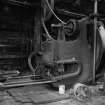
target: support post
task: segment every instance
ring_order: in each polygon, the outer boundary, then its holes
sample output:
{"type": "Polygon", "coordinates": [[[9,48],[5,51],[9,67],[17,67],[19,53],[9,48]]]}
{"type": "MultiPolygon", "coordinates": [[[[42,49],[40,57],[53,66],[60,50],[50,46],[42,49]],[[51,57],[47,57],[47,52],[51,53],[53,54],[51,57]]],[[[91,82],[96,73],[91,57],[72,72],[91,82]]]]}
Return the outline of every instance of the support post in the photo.
{"type": "MultiPolygon", "coordinates": [[[[96,72],[95,73],[96,67],[96,51],[97,45],[96,47],[97,37],[97,17],[94,17],[94,47],[93,60],[93,84],[95,84],[95,74],[96,72]]],[[[98,0],[94,0],[94,14],[97,14],[98,12],[98,0]]]]}

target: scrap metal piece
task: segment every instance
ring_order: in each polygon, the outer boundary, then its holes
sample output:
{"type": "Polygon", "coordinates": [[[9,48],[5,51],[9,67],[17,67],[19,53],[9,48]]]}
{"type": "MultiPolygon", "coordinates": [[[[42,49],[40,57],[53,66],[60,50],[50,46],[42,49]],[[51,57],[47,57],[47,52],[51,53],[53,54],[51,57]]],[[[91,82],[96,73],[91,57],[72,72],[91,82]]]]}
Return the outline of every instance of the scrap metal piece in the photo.
{"type": "Polygon", "coordinates": [[[80,83],[78,83],[74,85],[74,94],[77,100],[82,101],[86,101],[90,99],[91,93],[91,92],[88,86],[80,83]]]}

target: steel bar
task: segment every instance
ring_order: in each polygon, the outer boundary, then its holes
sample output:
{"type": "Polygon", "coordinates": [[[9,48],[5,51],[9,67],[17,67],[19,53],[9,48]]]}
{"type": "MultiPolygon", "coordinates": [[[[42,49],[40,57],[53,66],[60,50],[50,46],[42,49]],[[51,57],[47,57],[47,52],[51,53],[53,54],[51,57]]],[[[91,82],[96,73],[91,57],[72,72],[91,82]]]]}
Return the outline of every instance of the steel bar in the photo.
{"type": "Polygon", "coordinates": [[[29,75],[25,76],[20,76],[16,77],[18,76],[14,77],[16,76],[12,77],[8,77],[7,79],[9,80],[14,79],[20,79],[27,78],[31,78],[32,76],[39,77],[41,76],[38,75],[29,75]]]}
{"type": "MultiPolygon", "coordinates": [[[[97,38],[97,17],[94,17],[94,45],[93,58],[93,85],[95,82],[95,77],[96,63],[96,47],[97,49],[96,44],[97,40],[96,42],[97,38]]],[[[94,14],[97,14],[98,10],[98,1],[96,0],[94,0],[94,14]]]]}
{"type": "Polygon", "coordinates": [[[21,83],[13,84],[4,84],[0,85],[0,88],[6,88],[17,87],[24,86],[33,85],[37,85],[49,83],[56,82],[55,80],[51,80],[47,81],[43,81],[35,82],[36,81],[27,82],[23,83],[25,82],[21,83]]]}
{"type": "Polygon", "coordinates": [[[61,14],[63,14],[69,16],[74,16],[78,18],[89,17],[87,15],[83,14],[76,13],[69,11],[68,11],[64,9],[62,9],[56,8],[57,12],[61,14]]]}
{"type": "Polygon", "coordinates": [[[61,64],[68,63],[79,63],[80,65],[80,61],[76,60],[76,58],[71,58],[73,59],[61,60],[56,61],[57,64],[61,64]]]}
{"type": "Polygon", "coordinates": [[[39,80],[28,80],[20,81],[12,82],[2,83],[5,85],[17,84],[21,84],[34,82],[38,82],[43,81],[41,82],[45,81],[49,81],[46,79],[41,79],[39,80]]]}

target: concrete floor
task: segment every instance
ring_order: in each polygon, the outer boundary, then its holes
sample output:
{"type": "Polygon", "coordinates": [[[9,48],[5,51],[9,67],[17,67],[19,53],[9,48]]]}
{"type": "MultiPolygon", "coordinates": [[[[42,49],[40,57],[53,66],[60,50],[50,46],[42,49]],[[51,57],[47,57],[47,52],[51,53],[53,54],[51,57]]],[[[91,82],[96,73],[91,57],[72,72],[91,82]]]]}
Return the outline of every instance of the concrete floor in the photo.
{"type": "Polygon", "coordinates": [[[64,95],[60,95],[59,92],[52,89],[51,88],[49,85],[40,85],[38,86],[35,85],[31,86],[23,87],[8,89],[0,91],[0,105],[105,105],[105,96],[96,96],[92,97],[89,101],[81,102],[75,99],[75,97],[69,94],[69,89],[64,95]]]}

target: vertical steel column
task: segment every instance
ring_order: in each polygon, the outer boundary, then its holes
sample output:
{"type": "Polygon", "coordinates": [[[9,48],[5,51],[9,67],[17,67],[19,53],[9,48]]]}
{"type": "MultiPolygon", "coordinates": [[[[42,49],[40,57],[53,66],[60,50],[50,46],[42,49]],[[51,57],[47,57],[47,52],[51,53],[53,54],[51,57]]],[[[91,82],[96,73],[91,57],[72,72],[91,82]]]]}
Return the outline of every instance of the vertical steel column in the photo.
{"type": "MultiPolygon", "coordinates": [[[[97,17],[94,17],[94,47],[93,60],[93,83],[95,83],[95,77],[96,63],[96,51],[97,45],[96,47],[97,37],[97,17]]],[[[94,0],[94,15],[97,15],[98,11],[98,0],[94,0]]]]}

